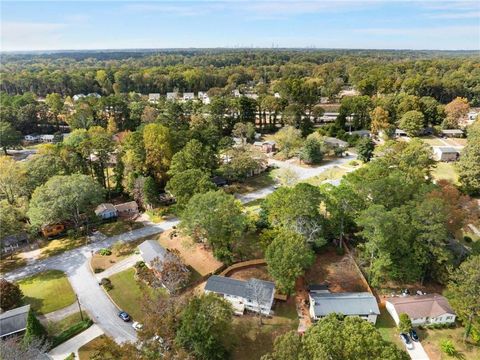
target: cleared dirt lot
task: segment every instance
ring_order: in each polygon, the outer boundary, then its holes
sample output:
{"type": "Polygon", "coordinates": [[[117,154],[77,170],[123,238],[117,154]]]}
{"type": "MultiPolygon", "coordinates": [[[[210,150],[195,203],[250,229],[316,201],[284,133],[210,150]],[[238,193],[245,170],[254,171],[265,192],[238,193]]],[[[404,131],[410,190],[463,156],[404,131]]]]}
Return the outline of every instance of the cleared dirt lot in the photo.
{"type": "Polygon", "coordinates": [[[171,236],[175,230],[170,230],[162,233],[158,238],[159,243],[166,248],[171,250],[175,249],[179,251],[179,254],[184,263],[190,266],[202,276],[214,271],[221,267],[223,264],[219,261],[215,259],[211,251],[201,244],[195,243],[190,237],[182,236],[177,232],[177,237],[171,236]]]}
{"type": "Polygon", "coordinates": [[[334,248],[327,248],[324,252],[318,254],[315,263],[312,268],[308,270],[305,276],[306,285],[327,283],[331,292],[360,292],[369,291],[361,276],[356,268],[352,258],[347,255],[338,255],[334,248]]]}
{"type": "Polygon", "coordinates": [[[229,273],[228,276],[229,277],[236,279],[243,280],[247,280],[251,278],[256,278],[262,280],[269,281],[273,281],[272,277],[268,274],[266,267],[267,266],[254,266],[256,267],[251,267],[244,269],[235,270],[229,273]]]}

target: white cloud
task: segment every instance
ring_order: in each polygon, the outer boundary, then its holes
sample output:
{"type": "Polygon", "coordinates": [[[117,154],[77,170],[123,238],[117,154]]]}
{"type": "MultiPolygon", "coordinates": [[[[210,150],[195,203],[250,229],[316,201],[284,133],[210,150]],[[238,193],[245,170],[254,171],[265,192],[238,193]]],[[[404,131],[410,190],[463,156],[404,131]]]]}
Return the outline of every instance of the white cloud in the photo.
{"type": "Polygon", "coordinates": [[[51,23],[29,22],[15,22],[3,21],[1,24],[1,50],[33,50],[49,48],[53,49],[60,41],[62,32],[66,27],[67,25],[63,23],[51,23]]]}

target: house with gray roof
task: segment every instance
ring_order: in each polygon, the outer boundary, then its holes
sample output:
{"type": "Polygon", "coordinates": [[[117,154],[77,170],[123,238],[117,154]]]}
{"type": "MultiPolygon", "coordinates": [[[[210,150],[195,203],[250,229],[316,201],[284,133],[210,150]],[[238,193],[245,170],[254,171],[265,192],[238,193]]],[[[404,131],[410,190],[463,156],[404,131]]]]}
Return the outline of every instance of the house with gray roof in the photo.
{"type": "Polygon", "coordinates": [[[439,161],[446,162],[457,161],[460,155],[459,151],[456,149],[452,147],[434,147],[434,155],[436,160],[439,161]]]}
{"type": "Polygon", "coordinates": [[[138,246],[139,251],[142,258],[144,262],[148,268],[152,268],[152,262],[156,259],[162,262],[166,259],[167,255],[167,250],[160,245],[157,240],[146,240],[138,246]]]}
{"type": "Polygon", "coordinates": [[[324,139],[323,140],[326,145],[331,147],[334,148],[338,147],[339,148],[348,148],[348,142],[336,138],[330,137],[324,137],[324,139]]]}
{"type": "Polygon", "coordinates": [[[347,316],[358,316],[374,324],[376,323],[377,316],[380,315],[379,307],[375,298],[370,292],[352,293],[340,293],[320,292],[310,291],[309,295],[310,305],[310,309],[309,310],[311,318],[315,321],[320,319],[332,313],[338,313],[347,316]]]}
{"type": "Polygon", "coordinates": [[[4,338],[13,335],[22,333],[26,328],[28,314],[30,310],[30,305],[26,305],[5,312],[0,315],[0,338],[4,338]]]}
{"type": "Polygon", "coordinates": [[[215,293],[221,296],[232,304],[235,314],[239,315],[243,315],[245,309],[265,315],[270,315],[273,303],[275,290],[275,286],[273,282],[265,281],[253,278],[246,281],[220,276],[212,275],[207,281],[205,288],[205,293],[215,293]]]}

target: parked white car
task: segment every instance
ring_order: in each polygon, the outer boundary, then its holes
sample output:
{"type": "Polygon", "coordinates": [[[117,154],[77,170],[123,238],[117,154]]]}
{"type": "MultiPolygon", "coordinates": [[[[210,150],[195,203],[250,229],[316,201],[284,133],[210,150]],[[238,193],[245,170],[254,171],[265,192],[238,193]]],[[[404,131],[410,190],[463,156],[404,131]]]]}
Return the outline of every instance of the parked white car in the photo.
{"type": "Polygon", "coordinates": [[[134,323],[133,321],[132,327],[136,330],[138,331],[142,329],[143,328],[143,324],[140,323],[136,321],[134,323]]]}

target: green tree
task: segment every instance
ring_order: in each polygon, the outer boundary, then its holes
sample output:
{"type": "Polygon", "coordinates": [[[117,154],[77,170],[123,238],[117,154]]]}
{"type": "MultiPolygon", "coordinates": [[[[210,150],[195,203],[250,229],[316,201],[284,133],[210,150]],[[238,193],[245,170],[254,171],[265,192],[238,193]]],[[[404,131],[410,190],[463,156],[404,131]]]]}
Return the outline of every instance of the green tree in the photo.
{"type": "Polygon", "coordinates": [[[244,146],[231,148],[225,151],[225,155],[228,157],[229,161],[223,164],[220,168],[220,172],[229,179],[239,181],[243,181],[249,176],[251,176],[265,169],[267,164],[267,160],[265,155],[250,145],[246,145],[244,146]]]}
{"type": "Polygon", "coordinates": [[[410,317],[405,313],[401,313],[399,316],[399,322],[398,327],[400,332],[403,333],[409,333],[412,328],[412,323],[410,317]]]}
{"type": "Polygon", "coordinates": [[[149,124],[144,127],[143,134],[143,140],[145,148],[145,163],[157,182],[163,185],[166,181],[167,172],[170,166],[173,154],[173,139],[170,130],[165,126],[155,123],[153,124],[149,124]]]}
{"type": "Polygon", "coordinates": [[[32,309],[31,308],[27,316],[26,327],[25,333],[23,337],[23,341],[26,346],[36,339],[42,340],[46,337],[47,333],[44,327],[36,317],[32,309]]]}
{"type": "MultiPolygon", "coordinates": [[[[22,222],[23,218],[22,209],[16,206],[10,204],[5,200],[0,200],[0,240],[7,236],[17,234],[21,232],[25,228],[25,224],[26,223],[22,222]]],[[[0,247],[4,247],[2,243],[0,247]]]]}
{"type": "Polygon", "coordinates": [[[189,169],[182,172],[176,173],[168,182],[165,189],[175,197],[177,204],[180,208],[184,208],[188,202],[195,194],[207,192],[216,189],[208,174],[199,169],[189,169]]]}
{"type": "Polygon", "coordinates": [[[195,139],[192,139],[179,151],[173,156],[168,174],[171,176],[178,174],[191,169],[197,169],[207,173],[212,171],[216,165],[216,158],[215,154],[208,146],[204,146],[201,142],[195,139]]]}
{"type": "Polygon", "coordinates": [[[276,337],[274,343],[273,352],[269,354],[262,356],[261,360],[300,360],[302,357],[302,342],[300,337],[297,331],[291,331],[283,335],[276,337]]]}
{"type": "Polygon", "coordinates": [[[299,149],[302,145],[302,139],[300,131],[291,126],[286,126],[281,129],[275,134],[274,138],[280,150],[288,158],[294,156],[299,149]]]}
{"type": "Polygon", "coordinates": [[[25,183],[26,181],[25,173],[20,163],[17,162],[12,158],[5,156],[0,156],[0,197],[6,199],[9,204],[13,205],[19,200],[21,196],[25,195],[26,191],[25,183]]]}
{"type": "Polygon", "coordinates": [[[221,191],[209,191],[209,192],[195,195],[191,198],[182,214],[180,226],[188,235],[192,236],[195,241],[206,242],[212,247],[215,257],[222,261],[229,262],[233,261],[233,246],[235,241],[243,234],[246,224],[246,218],[242,211],[241,205],[233,196],[221,191]]]}
{"type": "Polygon", "coordinates": [[[465,192],[472,195],[480,194],[480,121],[478,120],[468,128],[467,144],[463,150],[460,160],[457,162],[457,166],[460,182],[465,192]]]}
{"type": "Polygon", "coordinates": [[[360,139],[357,143],[356,148],[358,155],[358,159],[364,162],[369,162],[370,160],[373,156],[375,145],[372,139],[368,137],[360,139]]]}
{"type": "Polygon", "coordinates": [[[222,360],[228,358],[231,343],[230,338],[233,334],[232,329],[233,311],[231,305],[226,301],[212,294],[191,298],[187,304],[181,315],[176,336],[176,342],[189,351],[198,359],[211,360],[222,360]]]}
{"type": "Polygon", "coordinates": [[[305,141],[303,146],[299,153],[299,156],[301,160],[308,164],[317,164],[321,162],[323,158],[324,154],[323,144],[319,139],[315,137],[309,136],[305,141]]]}
{"type": "Polygon", "coordinates": [[[424,116],[421,112],[416,110],[412,110],[405,113],[402,117],[399,123],[399,127],[406,132],[408,136],[414,137],[418,136],[424,127],[424,120],[425,122],[424,116]]]}
{"type": "Polygon", "coordinates": [[[23,296],[22,292],[18,285],[10,282],[3,278],[0,278],[0,308],[5,311],[18,307],[21,303],[23,296]]]}
{"type": "Polygon", "coordinates": [[[253,142],[255,138],[255,127],[253,123],[245,123],[239,122],[234,125],[234,127],[232,133],[232,135],[241,139],[242,139],[244,144],[248,142],[253,142]]]}
{"type": "Polygon", "coordinates": [[[283,229],[277,233],[274,239],[268,246],[265,253],[265,257],[269,274],[274,278],[276,284],[282,292],[289,294],[293,292],[297,278],[303,274],[306,269],[313,265],[314,261],[314,254],[301,235],[287,229],[283,229]]]}
{"type": "Polygon", "coordinates": [[[473,324],[479,324],[480,320],[480,302],[478,301],[480,298],[480,255],[475,255],[470,257],[460,265],[458,269],[454,270],[451,276],[450,282],[448,284],[446,293],[449,300],[457,315],[465,325],[465,340],[469,336],[473,324]]]}
{"type": "Polygon", "coordinates": [[[103,200],[103,189],[89,176],[78,174],[63,176],[55,176],[50,179],[43,185],[37,188],[34,192],[32,196],[27,214],[30,219],[32,226],[37,227],[44,225],[70,220],[78,227],[81,223],[82,214],[90,211],[103,200]]]}
{"type": "Polygon", "coordinates": [[[58,131],[59,128],[59,120],[58,118],[60,113],[62,112],[64,104],[61,95],[57,93],[51,93],[46,95],[45,101],[50,111],[53,115],[56,125],[58,131]]]}
{"type": "Polygon", "coordinates": [[[21,138],[21,133],[15,130],[10,123],[4,121],[0,121],[0,146],[3,150],[5,155],[7,155],[7,148],[13,148],[19,145],[21,141],[22,137],[21,138]]]}

